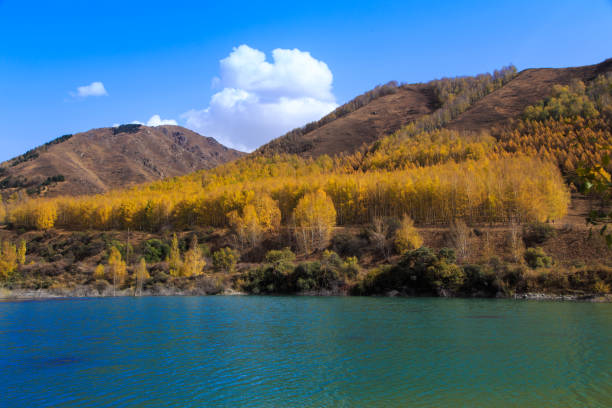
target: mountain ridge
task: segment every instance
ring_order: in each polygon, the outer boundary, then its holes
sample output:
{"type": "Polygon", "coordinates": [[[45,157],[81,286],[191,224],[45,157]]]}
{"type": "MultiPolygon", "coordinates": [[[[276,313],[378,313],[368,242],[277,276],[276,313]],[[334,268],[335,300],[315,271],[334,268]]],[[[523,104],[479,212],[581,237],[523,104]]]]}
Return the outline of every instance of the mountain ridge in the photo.
{"type": "Polygon", "coordinates": [[[31,195],[42,195],[46,196],[94,194],[170,177],[182,175],[199,170],[211,168],[219,164],[241,157],[244,153],[225,147],[212,138],[202,136],[188,129],[179,126],[169,125],[150,127],[139,125],[122,125],[118,127],[98,128],[72,135],[67,135],[31,150],[22,155],[2,163],[2,173],[0,177],[0,190],[5,196],[25,191],[31,195]]]}

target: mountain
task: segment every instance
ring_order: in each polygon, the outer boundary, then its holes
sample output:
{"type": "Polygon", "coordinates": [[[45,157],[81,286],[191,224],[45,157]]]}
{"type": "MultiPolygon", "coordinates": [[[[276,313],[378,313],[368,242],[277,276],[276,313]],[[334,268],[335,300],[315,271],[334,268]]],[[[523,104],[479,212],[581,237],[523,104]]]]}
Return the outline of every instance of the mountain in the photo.
{"type": "Polygon", "coordinates": [[[293,153],[308,157],[315,157],[325,154],[332,155],[344,152],[352,152],[363,145],[368,145],[384,135],[392,133],[418,118],[431,113],[437,108],[437,100],[432,87],[422,84],[398,85],[394,81],[359,96],[320,120],[307,125],[303,128],[294,130],[259,148],[256,152],[261,154],[268,155],[276,153],[293,153]]]}
{"type": "Polygon", "coordinates": [[[255,152],[265,155],[280,153],[294,153],[306,157],[315,157],[325,154],[332,156],[343,153],[352,153],[364,145],[368,145],[384,136],[392,133],[415,120],[424,118],[428,115],[436,116],[438,127],[475,132],[506,124],[509,120],[518,118],[527,106],[532,105],[550,96],[554,85],[567,85],[573,80],[590,81],[598,75],[612,70],[612,58],[601,63],[584,67],[526,69],[517,74],[508,81],[496,82],[495,76],[486,84],[491,86],[483,92],[478,89],[478,83],[484,75],[436,80],[423,84],[400,85],[392,82],[361,95],[320,120],[291,131],[261,147],[255,152]],[[471,93],[466,97],[464,112],[453,105],[444,111],[445,104],[453,104],[453,99],[460,95],[463,86],[463,93],[471,93]]]}
{"type": "Polygon", "coordinates": [[[47,196],[101,193],[114,189],[180,175],[215,166],[241,157],[243,153],[226,147],[209,137],[204,137],[192,131],[179,126],[164,126],[150,127],[138,125],[123,125],[118,127],[94,129],[86,132],[63,136],[2,164],[0,168],[0,192],[6,196],[18,191],[27,191],[31,195],[42,195],[47,196]]]}
{"type": "Polygon", "coordinates": [[[612,71],[612,57],[598,64],[580,67],[562,68],[549,68],[527,69],[522,71],[511,81],[503,87],[484,97],[473,105],[470,109],[449,123],[446,127],[451,129],[462,130],[478,131],[505,124],[510,119],[514,119],[520,116],[527,106],[535,104],[551,95],[554,85],[568,85],[574,80],[579,80],[586,83],[593,80],[599,75],[612,71]]]}

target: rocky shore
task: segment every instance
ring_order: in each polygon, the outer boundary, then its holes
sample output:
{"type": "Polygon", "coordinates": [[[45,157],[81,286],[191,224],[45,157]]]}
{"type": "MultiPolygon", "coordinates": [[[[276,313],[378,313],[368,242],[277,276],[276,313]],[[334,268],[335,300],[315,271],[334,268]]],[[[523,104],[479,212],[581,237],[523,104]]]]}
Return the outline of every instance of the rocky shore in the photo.
{"type": "MultiPolygon", "coordinates": [[[[37,290],[14,290],[0,289],[0,301],[23,300],[40,300],[45,299],[80,298],[121,297],[135,297],[134,291],[128,290],[100,293],[95,288],[85,287],[81,287],[70,290],[52,291],[43,289],[37,290]]],[[[608,294],[561,294],[539,293],[521,293],[508,296],[500,294],[494,298],[499,299],[533,300],[542,301],[567,301],[586,302],[605,303],[612,302],[612,295],[608,294]]],[[[138,296],[205,296],[214,295],[229,296],[250,294],[229,288],[217,293],[208,293],[202,290],[184,290],[170,287],[156,293],[144,291],[138,296]]],[[[298,296],[347,296],[347,292],[329,291],[310,291],[294,294],[298,296]]],[[[413,295],[408,295],[395,291],[386,292],[385,297],[416,297],[413,295]]],[[[458,297],[447,294],[440,297],[458,297]]],[[[476,296],[475,298],[491,298],[486,296],[476,296]]]]}

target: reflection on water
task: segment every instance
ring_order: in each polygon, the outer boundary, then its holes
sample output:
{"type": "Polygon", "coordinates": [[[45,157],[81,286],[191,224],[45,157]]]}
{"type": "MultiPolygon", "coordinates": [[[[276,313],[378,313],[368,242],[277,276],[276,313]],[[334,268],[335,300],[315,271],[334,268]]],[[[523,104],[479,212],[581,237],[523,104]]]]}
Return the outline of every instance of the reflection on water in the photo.
{"type": "Polygon", "coordinates": [[[269,297],[174,297],[97,299],[84,301],[0,303],[0,407],[61,406],[65,407],[98,406],[212,406],[405,407],[459,406],[480,407],[600,407],[612,407],[612,304],[602,304],[456,299],[269,297]]]}

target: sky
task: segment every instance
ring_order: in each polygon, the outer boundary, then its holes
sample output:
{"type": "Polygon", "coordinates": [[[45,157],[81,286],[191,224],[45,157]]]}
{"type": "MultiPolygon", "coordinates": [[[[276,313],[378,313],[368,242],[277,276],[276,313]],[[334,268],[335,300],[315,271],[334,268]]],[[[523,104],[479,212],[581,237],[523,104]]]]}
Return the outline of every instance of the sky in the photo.
{"type": "Polygon", "coordinates": [[[482,74],[512,63],[518,68],[577,66],[598,63],[612,56],[612,0],[470,1],[353,1],[261,2],[235,0],[231,2],[107,0],[103,2],[0,0],[0,162],[62,135],[119,124],[136,122],[150,125],[179,124],[235,148],[249,151],[293,128],[318,119],[341,104],[379,84],[394,80],[411,83],[443,77],[482,74]]]}

